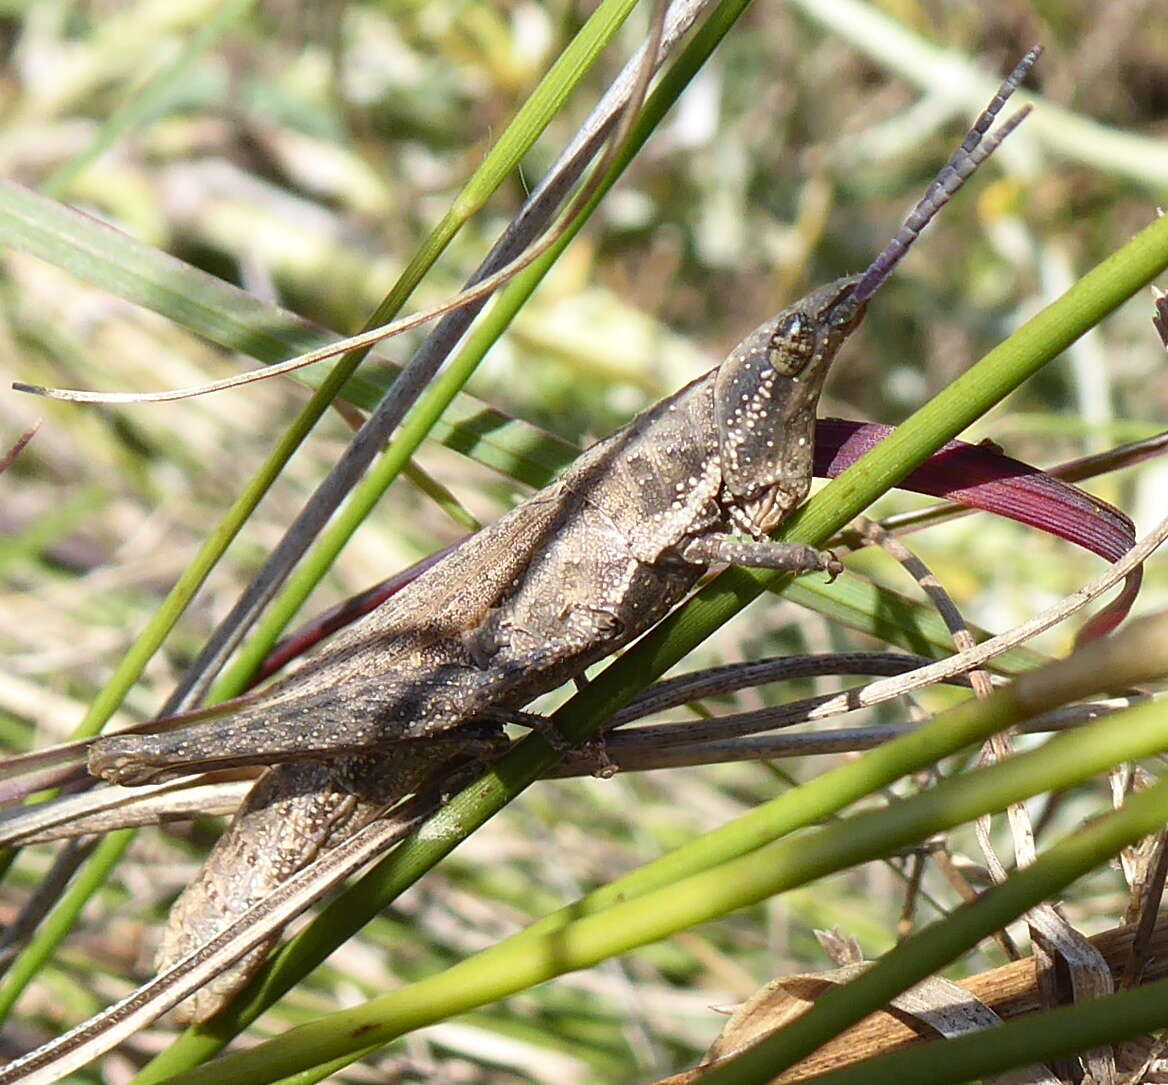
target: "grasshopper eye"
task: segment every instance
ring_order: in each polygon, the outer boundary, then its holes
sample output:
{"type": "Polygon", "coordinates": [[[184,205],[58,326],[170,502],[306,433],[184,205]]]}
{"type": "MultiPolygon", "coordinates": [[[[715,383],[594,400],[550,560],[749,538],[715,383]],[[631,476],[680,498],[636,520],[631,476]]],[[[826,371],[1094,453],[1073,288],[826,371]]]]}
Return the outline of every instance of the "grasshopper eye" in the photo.
{"type": "Polygon", "coordinates": [[[816,356],[817,338],[814,321],[802,312],[795,312],[788,315],[779,323],[772,334],[767,353],[768,362],[777,373],[783,376],[798,376],[816,356]]]}

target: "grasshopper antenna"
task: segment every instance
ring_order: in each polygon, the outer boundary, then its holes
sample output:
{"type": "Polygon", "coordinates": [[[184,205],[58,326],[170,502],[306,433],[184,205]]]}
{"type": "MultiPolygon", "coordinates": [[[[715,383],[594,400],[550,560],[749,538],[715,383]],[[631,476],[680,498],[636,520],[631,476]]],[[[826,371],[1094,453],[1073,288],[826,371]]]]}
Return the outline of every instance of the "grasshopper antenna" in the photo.
{"type": "Polygon", "coordinates": [[[1007,101],[1022,82],[1043,51],[1041,44],[1029,50],[1002,84],[995,96],[970,129],[961,145],[952,155],[894,237],[859,278],[846,300],[848,307],[857,313],[871,299],[930,221],[1032,109],[1026,106],[1011,116],[991,135],[986,137],[987,131],[1007,101]]]}

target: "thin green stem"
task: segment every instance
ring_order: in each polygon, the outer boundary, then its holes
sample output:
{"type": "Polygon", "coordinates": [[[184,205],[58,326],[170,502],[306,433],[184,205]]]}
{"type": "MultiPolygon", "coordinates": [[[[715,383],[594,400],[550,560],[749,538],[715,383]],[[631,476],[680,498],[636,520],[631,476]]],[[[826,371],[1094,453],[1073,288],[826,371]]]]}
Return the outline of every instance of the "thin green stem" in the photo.
{"type": "Polygon", "coordinates": [[[0,985],[0,1019],[6,1018],[23,991],[53,954],[58,944],[69,934],[90,897],[99,890],[123,856],[134,836],[133,829],[113,831],[102,840],[48,917],[40,925],[36,933],[16,958],[0,985]]]}

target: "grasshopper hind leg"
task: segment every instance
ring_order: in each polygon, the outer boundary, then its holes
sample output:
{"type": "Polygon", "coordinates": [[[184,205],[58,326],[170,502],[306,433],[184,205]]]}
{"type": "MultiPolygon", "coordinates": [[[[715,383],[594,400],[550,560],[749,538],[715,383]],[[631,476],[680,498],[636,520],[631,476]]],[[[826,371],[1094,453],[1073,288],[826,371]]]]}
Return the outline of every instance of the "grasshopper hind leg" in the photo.
{"type": "MultiPolygon", "coordinates": [[[[225,930],[282,883],[373,820],[394,816],[393,808],[410,794],[447,794],[468,767],[506,746],[495,725],[471,726],[444,739],[399,743],[393,757],[363,755],[326,762],[277,765],[263,774],[189,886],[173,906],[154,962],[161,973],[225,930]]],[[[217,1014],[256,972],[281,934],[278,929],[173,1011],[180,1023],[202,1022],[217,1014]]]]}
{"type": "Polygon", "coordinates": [[[448,667],[416,679],[379,676],[349,681],[338,687],[269,700],[229,717],[212,719],[171,731],[113,735],[97,739],[90,748],[89,772],[113,783],[132,785],[221,768],[329,759],[384,750],[398,742],[447,734],[474,720],[478,703],[471,694],[473,683],[485,680],[479,671],[448,667]]]}

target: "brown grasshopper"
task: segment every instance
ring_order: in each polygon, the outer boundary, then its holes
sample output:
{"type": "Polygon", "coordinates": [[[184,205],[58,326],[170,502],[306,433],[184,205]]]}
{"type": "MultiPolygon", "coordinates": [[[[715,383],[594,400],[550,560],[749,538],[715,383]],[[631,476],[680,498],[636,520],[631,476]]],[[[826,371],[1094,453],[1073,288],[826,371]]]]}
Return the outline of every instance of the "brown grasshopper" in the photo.
{"type": "MultiPolygon", "coordinates": [[[[727,563],[795,572],[840,571],[832,553],[768,538],[809,492],[816,407],[827,369],[878,289],[928,222],[1024,116],[1018,113],[987,138],[987,129],[1039,55],[1034,49],[1016,67],[897,233],[866,271],[817,289],[749,334],[722,363],[584,453],[561,477],[422,574],[409,586],[313,653],[297,671],[248,702],[229,718],[169,732],[112,736],[96,740],[90,752],[90,772],[123,785],[240,764],[271,764],[196,880],[176,903],[158,960],[162,968],[195,949],[273,887],[402,797],[500,738],[499,724],[520,717],[523,706],[624,646],[656,623],[689,592],[712,564],[727,563]]],[[[263,956],[262,947],[194,1000],[193,1015],[210,1016],[263,956]]]]}

